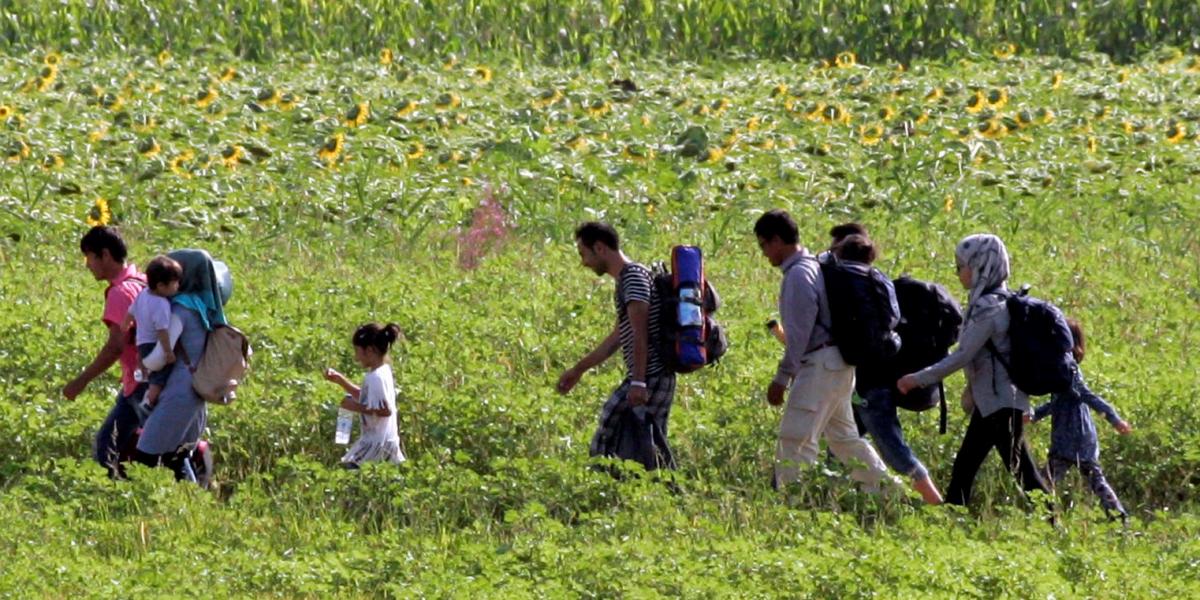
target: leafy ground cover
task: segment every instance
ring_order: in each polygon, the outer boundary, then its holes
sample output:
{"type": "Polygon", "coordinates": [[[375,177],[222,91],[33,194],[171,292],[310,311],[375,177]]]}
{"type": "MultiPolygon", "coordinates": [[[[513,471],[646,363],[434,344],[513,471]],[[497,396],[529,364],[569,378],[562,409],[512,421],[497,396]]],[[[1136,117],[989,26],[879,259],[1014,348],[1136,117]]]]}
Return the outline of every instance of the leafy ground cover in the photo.
{"type": "MultiPolygon", "coordinates": [[[[1195,182],[1200,124],[1200,62],[1168,48],[1124,66],[1087,53],[1078,61],[1018,54],[949,63],[864,64],[847,52],[822,63],[610,61],[570,70],[508,62],[423,62],[388,52],[357,60],[242,62],[216,52],[105,57],[37,52],[0,58],[0,263],[0,389],[0,547],[8,557],[0,588],[24,595],[132,594],[204,587],[219,595],[865,596],[882,589],[899,595],[1140,596],[1195,593],[1200,562],[1195,515],[1200,468],[1195,346],[1200,298],[1200,200],[1195,182]],[[923,509],[902,493],[880,499],[858,494],[837,469],[815,468],[802,487],[775,494],[768,481],[777,414],[761,398],[779,349],[761,326],[773,314],[778,275],[758,255],[750,228],[759,211],[777,205],[800,216],[805,243],[818,248],[834,222],[861,219],[883,246],[882,269],[953,284],[953,244],[964,234],[991,230],[1007,240],[1015,276],[1083,321],[1091,339],[1086,376],[1137,428],[1131,437],[1101,431],[1104,470],[1135,516],[1128,531],[1105,523],[1079,480],[1071,480],[1056,528],[1024,509],[1015,486],[989,461],[972,511],[923,509]],[[98,381],[75,403],[56,392],[100,347],[100,292],[79,261],[76,243],[90,221],[120,223],[139,263],[164,250],[201,245],[229,263],[238,277],[230,318],[253,335],[256,362],[237,405],[209,412],[219,471],[216,492],[169,484],[166,474],[136,470],[133,482],[111,483],[86,459],[90,437],[111,403],[116,377],[98,381]],[[652,261],[683,241],[704,246],[734,346],[725,363],[682,380],[671,431],[681,464],[675,487],[634,477],[618,482],[587,469],[586,446],[600,401],[620,376],[615,360],[564,399],[551,391],[557,375],[611,325],[611,284],[580,268],[570,239],[573,224],[592,217],[617,223],[634,258],[652,261]],[[341,473],[332,439],[337,390],[318,377],[325,365],[353,373],[348,338],[355,324],[371,319],[398,321],[407,333],[395,361],[402,431],[410,464],[341,473]]],[[[943,485],[966,420],[954,413],[949,435],[937,436],[935,414],[903,415],[910,440],[943,485]]],[[[1031,430],[1038,456],[1045,454],[1048,426],[1031,430]]]]}

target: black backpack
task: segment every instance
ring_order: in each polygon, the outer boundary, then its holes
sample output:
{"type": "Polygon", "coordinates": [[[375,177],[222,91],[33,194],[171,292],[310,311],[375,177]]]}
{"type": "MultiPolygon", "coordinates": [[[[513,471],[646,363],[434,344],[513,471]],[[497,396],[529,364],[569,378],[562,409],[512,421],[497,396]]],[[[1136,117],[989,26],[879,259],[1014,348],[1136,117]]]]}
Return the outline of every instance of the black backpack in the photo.
{"type": "Polygon", "coordinates": [[[659,311],[657,340],[651,340],[659,350],[659,355],[670,369],[676,373],[690,373],[717,362],[727,352],[729,345],[728,339],[723,327],[711,316],[719,309],[721,302],[716,290],[706,278],[701,309],[703,317],[704,341],[703,340],[705,364],[684,364],[679,355],[680,339],[685,333],[678,320],[679,306],[679,292],[676,288],[673,275],[662,262],[655,262],[651,268],[659,311]]]}
{"type": "Polygon", "coordinates": [[[1014,385],[1027,395],[1034,396],[1051,394],[1065,391],[1071,387],[1074,377],[1075,363],[1072,353],[1074,342],[1064,314],[1051,303],[1028,295],[1028,286],[1023,286],[1019,292],[1008,294],[1005,302],[1010,318],[1008,333],[1010,341],[1010,357],[1004,357],[989,339],[987,347],[1006,369],[1014,385]]]}
{"type": "MultiPolygon", "coordinates": [[[[957,342],[963,318],[959,305],[943,286],[903,276],[893,282],[902,320],[895,330],[903,342],[890,366],[888,380],[891,387],[903,375],[917,372],[938,362],[947,356],[950,348],[957,342]]],[[[940,404],[939,431],[946,432],[946,401],[944,386],[940,383],[935,386],[917,388],[902,396],[897,390],[893,397],[898,407],[920,413],[940,404]]]]}
{"type": "Polygon", "coordinates": [[[866,365],[871,366],[884,364],[891,361],[900,348],[900,339],[893,329],[899,324],[900,316],[891,281],[877,269],[864,264],[841,261],[829,254],[826,259],[819,260],[831,318],[831,335],[843,358],[847,364],[858,366],[866,365]]]}

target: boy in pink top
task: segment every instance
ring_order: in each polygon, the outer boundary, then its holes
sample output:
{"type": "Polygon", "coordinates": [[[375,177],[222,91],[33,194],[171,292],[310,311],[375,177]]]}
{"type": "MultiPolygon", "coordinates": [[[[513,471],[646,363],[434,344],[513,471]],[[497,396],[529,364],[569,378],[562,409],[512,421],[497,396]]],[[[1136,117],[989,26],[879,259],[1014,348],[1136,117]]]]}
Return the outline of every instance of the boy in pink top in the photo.
{"type": "Polygon", "coordinates": [[[123,329],[122,325],[135,298],[146,285],[144,277],[133,264],[126,264],[127,248],[118,230],[112,227],[98,226],[88,231],[80,241],[80,249],[84,256],[87,268],[98,281],[108,281],[101,321],[108,330],[107,339],[92,361],[82,372],[63,387],[62,392],[66,399],[73,400],[85,389],[90,382],[104,373],[116,362],[120,363],[122,388],[113,407],[97,435],[94,456],[99,463],[109,469],[110,476],[121,476],[118,462],[121,448],[128,444],[139,424],[132,397],[139,386],[133,375],[138,363],[137,349],[130,338],[130,332],[123,329]]]}

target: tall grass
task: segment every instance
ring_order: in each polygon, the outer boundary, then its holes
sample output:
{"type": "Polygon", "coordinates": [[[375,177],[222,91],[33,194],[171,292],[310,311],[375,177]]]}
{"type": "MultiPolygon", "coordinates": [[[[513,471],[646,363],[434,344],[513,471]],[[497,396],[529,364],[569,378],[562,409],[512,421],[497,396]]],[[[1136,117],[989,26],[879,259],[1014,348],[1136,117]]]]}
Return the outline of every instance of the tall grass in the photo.
{"type": "Polygon", "coordinates": [[[932,57],[971,51],[991,51],[993,44],[1012,43],[1025,50],[1064,55],[1100,50],[1124,61],[1149,47],[1163,44],[1200,47],[1200,4],[1190,0],[1114,0],[1106,2],[961,0],[953,3],[916,0],[860,0],[803,2],[798,0],[529,0],[521,2],[478,0],[455,2],[412,1],[250,0],[148,0],[133,2],[69,0],[0,0],[0,51],[11,52],[37,47],[70,48],[74,50],[125,51],[131,48],[193,50],[208,48],[227,50],[251,60],[301,52],[373,53],[384,47],[423,56],[500,51],[513,58],[584,62],[611,54],[656,54],[697,60],[721,52],[767,57],[828,57],[848,49],[869,60],[932,57]]]}

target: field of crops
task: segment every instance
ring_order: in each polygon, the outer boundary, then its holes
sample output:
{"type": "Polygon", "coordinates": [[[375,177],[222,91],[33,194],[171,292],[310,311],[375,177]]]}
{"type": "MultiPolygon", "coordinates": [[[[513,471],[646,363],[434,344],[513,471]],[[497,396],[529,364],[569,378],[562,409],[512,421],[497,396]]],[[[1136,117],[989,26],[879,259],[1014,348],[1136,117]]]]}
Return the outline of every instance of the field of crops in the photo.
{"type": "MultiPolygon", "coordinates": [[[[1193,354],[1200,332],[1200,55],[1165,47],[1117,65],[1098,52],[1056,59],[1001,40],[959,60],[891,62],[858,57],[851,48],[810,60],[603,58],[570,69],[494,54],[410,53],[384,43],[351,57],[303,50],[249,62],[219,49],[98,52],[14,49],[0,57],[0,425],[0,590],[13,596],[138,595],[202,589],[214,595],[506,597],[788,596],[1189,597],[1200,589],[1200,366],[1193,354]],[[796,488],[775,493],[768,482],[778,417],[762,398],[780,350],[761,325],[774,314],[778,275],[758,253],[751,226],[762,209],[792,210],[810,249],[822,247],[832,224],[859,219],[882,246],[881,269],[938,281],[956,291],[952,247],[965,234],[989,230],[1006,239],[1014,277],[1082,321],[1089,333],[1088,382],[1136,427],[1129,437],[1100,431],[1104,470],[1133,515],[1128,529],[1106,522],[1082,480],[1070,479],[1055,527],[1026,503],[994,458],[982,470],[972,510],[923,508],[917,497],[862,495],[837,466],[815,467],[796,488]],[[164,250],[200,246],[232,266],[237,287],[227,312],[255,345],[253,369],[235,405],[210,409],[209,430],[218,466],[215,491],[173,484],[168,473],[135,468],[131,482],[110,482],[88,458],[90,439],[113,400],[116,370],[71,403],[58,393],[102,345],[101,291],[79,258],[78,238],[96,222],[120,224],[139,264],[164,250]],[[633,259],[665,259],[672,243],[702,245],[733,345],[725,362],[681,379],[670,433],[680,464],[673,487],[652,478],[615,479],[588,468],[587,445],[601,401],[622,375],[615,359],[564,398],[552,391],[558,375],[612,327],[612,284],[580,266],[571,235],[577,222],[600,218],[616,224],[633,259]],[[340,391],[319,376],[325,366],[356,374],[349,334],[367,320],[396,321],[406,332],[395,358],[400,427],[409,463],[348,473],[338,469],[333,422],[340,391]]],[[[901,415],[909,439],[943,488],[967,419],[952,407],[949,434],[938,436],[935,412],[901,415]]],[[[1030,428],[1039,459],[1048,444],[1048,422],[1030,428]]]]}

